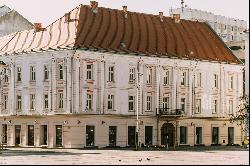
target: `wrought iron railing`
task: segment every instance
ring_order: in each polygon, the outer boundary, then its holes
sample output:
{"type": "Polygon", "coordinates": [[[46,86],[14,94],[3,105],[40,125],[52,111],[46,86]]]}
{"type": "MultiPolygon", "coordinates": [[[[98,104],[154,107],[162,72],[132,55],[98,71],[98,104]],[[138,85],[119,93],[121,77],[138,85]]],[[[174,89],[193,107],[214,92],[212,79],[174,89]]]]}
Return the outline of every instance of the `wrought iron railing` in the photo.
{"type": "Polygon", "coordinates": [[[178,115],[179,116],[183,114],[185,112],[181,109],[177,109],[165,108],[156,108],[156,114],[159,115],[176,115],[177,116],[178,115]]]}

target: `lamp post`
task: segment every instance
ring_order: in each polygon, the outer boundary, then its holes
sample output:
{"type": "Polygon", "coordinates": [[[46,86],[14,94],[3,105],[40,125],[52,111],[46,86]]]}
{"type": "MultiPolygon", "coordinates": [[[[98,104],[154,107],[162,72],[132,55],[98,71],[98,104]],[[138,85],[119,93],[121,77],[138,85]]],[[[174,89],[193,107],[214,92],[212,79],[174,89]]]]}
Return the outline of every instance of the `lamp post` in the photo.
{"type": "Polygon", "coordinates": [[[140,79],[140,78],[143,74],[140,73],[140,66],[142,61],[140,57],[139,63],[138,61],[137,66],[137,71],[136,86],[136,95],[137,93],[136,98],[136,150],[138,150],[139,142],[139,138],[138,140],[139,134],[139,97],[140,93],[139,93],[141,88],[140,79]]]}

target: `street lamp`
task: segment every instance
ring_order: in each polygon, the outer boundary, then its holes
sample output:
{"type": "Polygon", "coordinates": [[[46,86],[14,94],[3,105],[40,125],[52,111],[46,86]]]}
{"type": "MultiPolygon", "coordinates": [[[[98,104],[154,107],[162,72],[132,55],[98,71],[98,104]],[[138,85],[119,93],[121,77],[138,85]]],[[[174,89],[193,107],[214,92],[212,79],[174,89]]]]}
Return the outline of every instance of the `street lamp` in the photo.
{"type": "Polygon", "coordinates": [[[136,95],[137,93],[136,98],[136,150],[138,150],[139,142],[138,135],[139,137],[139,91],[141,87],[140,82],[140,76],[144,75],[140,73],[140,65],[142,61],[140,57],[139,63],[138,61],[137,66],[137,71],[138,73],[136,81],[136,95]]]}

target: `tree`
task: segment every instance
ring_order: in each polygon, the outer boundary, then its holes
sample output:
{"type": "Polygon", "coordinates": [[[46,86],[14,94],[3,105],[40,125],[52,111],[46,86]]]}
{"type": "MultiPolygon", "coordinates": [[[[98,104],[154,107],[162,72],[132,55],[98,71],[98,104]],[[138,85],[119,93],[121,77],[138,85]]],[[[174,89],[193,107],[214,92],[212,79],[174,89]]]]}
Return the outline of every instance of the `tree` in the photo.
{"type": "Polygon", "coordinates": [[[248,123],[249,115],[249,98],[248,96],[244,96],[240,98],[240,104],[237,108],[237,112],[236,113],[231,115],[230,120],[231,123],[237,123],[239,125],[246,124],[247,121],[248,123]]]}
{"type": "Polygon", "coordinates": [[[244,144],[248,144],[249,140],[248,141],[249,133],[249,98],[248,96],[244,96],[240,98],[240,104],[237,108],[237,110],[236,114],[232,114],[230,118],[230,122],[233,123],[237,123],[235,124],[242,126],[240,127],[244,126],[244,130],[242,127],[242,132],[245,131],[245,136],[247,137],[243,143],[244,144]]]}

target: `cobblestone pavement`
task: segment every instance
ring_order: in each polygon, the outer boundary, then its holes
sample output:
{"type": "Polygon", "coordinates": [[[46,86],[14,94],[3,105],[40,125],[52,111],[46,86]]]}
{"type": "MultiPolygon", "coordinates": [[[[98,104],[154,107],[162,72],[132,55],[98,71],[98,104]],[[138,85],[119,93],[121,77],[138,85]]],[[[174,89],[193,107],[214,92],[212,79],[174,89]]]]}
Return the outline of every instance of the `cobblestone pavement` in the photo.
{"type": "Polygon", "coordinates": [[[223,151],[219,150],[203,151],[146,151],[120,150],[91,150],[69,149],[52,149],[26,148],[11,148],[1,152],[0,157],[0,165],[8,165],[12,164],[19,165],[43,165],[41,164],[50,165],[76,165],[74,164],[83,165],[87,164],[90,165],[131,165],[129,164],[138,165],[160,165],[158,164],[167,165],[169,164],[174,165],[205,165],[203,164],[212,165],[249,165],[249,151],[223,151]]]}

